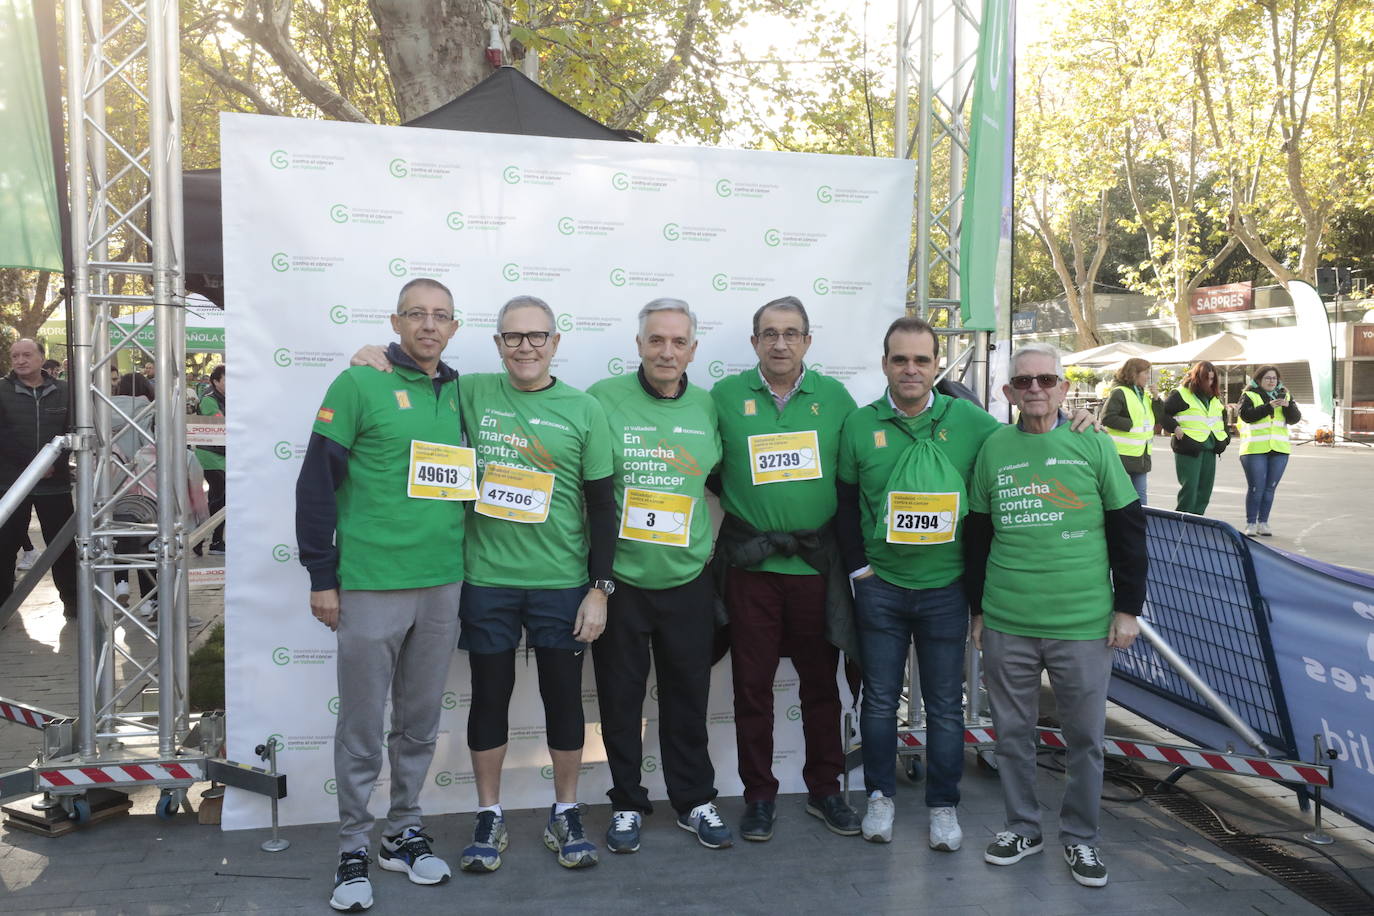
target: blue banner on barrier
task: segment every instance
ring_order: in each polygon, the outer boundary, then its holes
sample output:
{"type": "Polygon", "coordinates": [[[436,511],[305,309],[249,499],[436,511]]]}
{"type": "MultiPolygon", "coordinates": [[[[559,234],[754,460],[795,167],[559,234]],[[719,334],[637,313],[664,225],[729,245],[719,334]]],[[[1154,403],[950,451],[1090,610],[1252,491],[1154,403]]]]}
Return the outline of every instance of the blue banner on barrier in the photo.
{"type": "Polygon", "coordinates": [[[1324,793],[1324,803],[1374,830],[1374,575],[1320,563],[1256,543],[1250,549],[1254,570],[1270,613],[1270,634],[1294,732],[1303,757],[1311,758],[1313,735],[1321,735],[1327,747],[1335,751],[1332,789],[1324,793]]]}

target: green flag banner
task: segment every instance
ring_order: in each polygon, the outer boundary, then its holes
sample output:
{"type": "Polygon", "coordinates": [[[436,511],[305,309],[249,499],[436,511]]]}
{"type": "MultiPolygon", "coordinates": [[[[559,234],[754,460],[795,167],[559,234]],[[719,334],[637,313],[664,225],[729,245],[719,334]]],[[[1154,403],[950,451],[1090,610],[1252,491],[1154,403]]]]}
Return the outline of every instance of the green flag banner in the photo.
{"type": "Polygon", "coordinates": [[[1009,309],[1012,229],[1012,184],[1014,113],[1014,28],[1015,0],[984,0],[975,70],[968,167],[960,233],[959,264],[962,321],[965,328],[994,331],[1005,322],[1009,309]]]}
{"type": "Polygon", "coordinates": [[[38,39],[31,0],[0,0],[0,265],[62,272],[61,235],[51,146],[46,111],[38,39]]]}

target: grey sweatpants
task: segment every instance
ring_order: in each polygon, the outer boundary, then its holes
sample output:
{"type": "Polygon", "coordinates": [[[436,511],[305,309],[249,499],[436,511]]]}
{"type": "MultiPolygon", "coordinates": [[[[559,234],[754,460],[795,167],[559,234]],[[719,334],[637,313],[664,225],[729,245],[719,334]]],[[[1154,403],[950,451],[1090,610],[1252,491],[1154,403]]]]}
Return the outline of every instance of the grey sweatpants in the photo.
{"type": "Polygon", "coordinates": [[[1040,811],[1036,794],[1036,737],[1042,670],[1048,672],[1067,746],[1066,785],[1060,812],[1060,842],[1064,845],[1081,843],[1098,846],[1106,699],[1113,650],[1106,646],[1106,639],[1064,640],[1021,637],[985,628],[983,636],[983,665],[996,735],[996,756],[1006,813],[1006,829],[1032,839],[1041,837],[1040,811]]]}
{"type": "Polygon", "coordinates": [[[366,848],[374,821],[367,806],[382,764],[384,715],[388,689],[393,703],[388,738],[391,798],[385,833],[389,835],[422,823],[418,797],[426,779],[435,748],[444,688],[457,639],[461,582],[428,588],[384,591],[340,591],[337,667],[339,706],[334,745],[335,776],[340,820],[339,847],[341,853],[366,848]]]}

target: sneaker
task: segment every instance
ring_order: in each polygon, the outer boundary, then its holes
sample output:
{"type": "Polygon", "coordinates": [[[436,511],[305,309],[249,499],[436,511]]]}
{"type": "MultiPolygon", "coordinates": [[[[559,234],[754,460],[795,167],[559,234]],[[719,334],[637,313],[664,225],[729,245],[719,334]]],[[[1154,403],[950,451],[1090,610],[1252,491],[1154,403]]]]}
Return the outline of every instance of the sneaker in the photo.
{"type": "Polygon", "coordinates": [[[213,556],[223,556],[226,552],[226,548],[224,542],[212,543],[208,549],[208,555],[213,556]]]}
{"type": "Polygon", "coordinates": [[[1257,531],[1260,536],[1272,536],[1273,532],[1267,522],[1260,522],[1257,526],[1257,531]]]}
{"type": "Polygon", "coordinates": [[[837,794],[821,798],[809,795],[805,811],[822,820],[831,832],[844,836],[852,836],[859,835],[861,831],[861,819],[855,810],[844,802],[843,795],[837,794]]]}
{"type": "Polygon", "coordinates": [[[115,598],[117,603],[124,607],[128,607],[130,601],[129,596],[129,585],[127,580],[116,582],[115,587],[115,598]]]}
{"type": "Polygon", "coordinates": [[[137,610],[139,617],[146,621],[151,622],[156,618],[158,607],[158,603],[156,599],[147,599],[137,610]]]}
{"type": "Polygon", "coordinates": [[[1108,882],[1108,872],[1095,848],[1086,844],[1073,844],[1064,846],[1064,856],[1075,881],[1083,886],[1096,887],[1105,886],[1108,882]]]}
{"type": "Polygon", "coordinates": [[[888,797],[876,790],[869,798],[861,826],[863,838],[869,842],[882,843],[891,842],[895,811],[895,804],[892,798],[888,797]]]}
{"type": "Polygon", "coordinates": [[[1255,537],[1258,533],[1258,527],[1256,523],[1248,523],[1244,530],[1244,535],[1248,537],[1255,537]]]}
{"type": "Polygon", "coordinates": [[[335,885],[329,903],[334,910],[349,912],[363,912],[373,905],[372,887],[368,875],[369,860],[366,849],[342,853],[335,877],[335,885]]]}
{"type": "Polygon", "coordinates": [[[682,829],[695,833],[699,842],[708,848],[715,849],[730,848],[733,842],[732,834],[720,816],[714,804],[710,802],[697,806],[688,813],[678,816],[677,823],[682,829]]]}
{"type": "Polygon", "coordinates": [[[39,556],[39,551],[35,548],[28,550],[21,550],[16,566],[17,570],[26,570],[31,569],[36,562],[39,556]]]}
{"type": "Polygon", "coordinates": [[[622,853],[627,854],[637,852],[640,847],[640,835],[642,816],[639,811],[613,811],[611,823],[606,836],[607,848],[613,853],[622,853]]]}
{"type": "Polygon", "coordinates": [[[745,841],[764,842],[772,838],[776,819],[775,802],[769,801],[757,801],[748,804],[740,823],[741,836],[745,841]]]}
{"type": "Polygon", "coordinates": [[[1011,865],[1030,855],[1042,852],[1043,842],[1042,838],[1031,839],[1009,831],[1001,831],[996,836],[994,842],[987,847],[984,857],[986,862],[996,865],[1011,865]]]}
{"type": "Polygon", "coordinates": [[[501,865],[501,854],[508,846],[508,836],[503,817],[492,811],[481,811],[476,815],[473,842],[463,850],[460,860],[460,869],[466,872],[479,873],[495,872],[501,865]]]}
{"type": "Polygon", "coordinates": [[[954,806],[930,808],[929,839],[930,848],[941,851],[953,852],[960,848],[962,840],[962,832],[954,806]]]}
{"type": "Polygon", "coordinates": [[[566,868],[581,868],[594,866],[599,862],[595,845],[587,839],[582,825],[580,807],[568,808],[561,814],[556,814],[552,807],[549,820],[544,833],[544,842],[546,847],[557,854],[558,863],[566,868]]]}
{"type": "Polygon", "coordinates": [[[405,872],[413,884],[432,885],[446,882],[451,876],[451,870],[448,864],[433,854],[429,844],[433,838],[423,833],[421,827],[410,827],[395,836],[384,837],[378,861],[382,868],[387,870],[405,872]]]}

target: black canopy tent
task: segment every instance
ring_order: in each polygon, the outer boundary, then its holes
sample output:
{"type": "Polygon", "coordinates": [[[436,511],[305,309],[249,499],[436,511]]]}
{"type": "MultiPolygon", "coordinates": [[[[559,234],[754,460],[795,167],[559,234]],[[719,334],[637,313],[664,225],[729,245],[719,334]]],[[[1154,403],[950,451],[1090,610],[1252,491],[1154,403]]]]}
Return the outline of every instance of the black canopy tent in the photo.
{"type": "MultiPolygon", "coordinates": [[[[474,87],[448,103],[400,126],[436,129],[601,140],[624,141],[641,139],[634,131],[614,131],[552,95],[512,67],[501,67],[474,87]]],[[[189,292],[199,293],[223,308],[223,249],[220,169],[184,171],[183,180],[186,285],[189,292]]]]}

